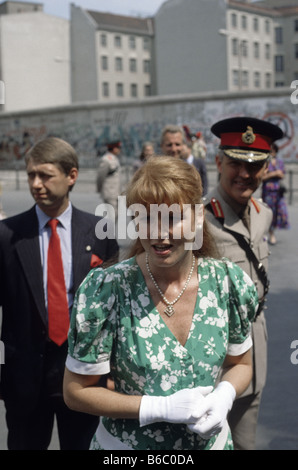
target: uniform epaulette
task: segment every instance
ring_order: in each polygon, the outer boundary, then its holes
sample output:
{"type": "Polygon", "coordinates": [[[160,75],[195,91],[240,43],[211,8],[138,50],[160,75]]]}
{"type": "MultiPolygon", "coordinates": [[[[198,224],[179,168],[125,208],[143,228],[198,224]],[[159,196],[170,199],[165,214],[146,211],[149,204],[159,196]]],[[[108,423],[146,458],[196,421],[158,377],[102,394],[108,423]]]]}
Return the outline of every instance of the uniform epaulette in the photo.
{"type": "Polygon", "coordinates": [[[213,212],[215,217],[218,218],[224,218],[224,213],[221,206],[219,201],[215,198],[213,197],[210,202],[212,209],[213,212]]]}
{"type": "Polygon", "coordinates": [[[252,196],[251,201],[257,212],[257,213],[261,213],[260,212],[261,209],[259,204],[252,196]]]}

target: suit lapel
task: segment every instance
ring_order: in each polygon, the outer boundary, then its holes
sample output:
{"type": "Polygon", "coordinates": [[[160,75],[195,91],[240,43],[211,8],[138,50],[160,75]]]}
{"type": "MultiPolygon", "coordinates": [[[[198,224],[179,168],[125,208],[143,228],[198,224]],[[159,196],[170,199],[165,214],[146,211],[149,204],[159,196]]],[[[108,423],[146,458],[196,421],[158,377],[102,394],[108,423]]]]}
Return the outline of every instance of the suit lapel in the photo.
{"type": "Polygon", "coordinates": [[[86,273],[90,270],[90,267],[92,252],[91,246],[87,245],[86,247],[86,232],[88,232],[90,228],[85,226],[79,210],[73,207],[72,220],[72,250],[73,272],[73,287],[75,292],[78,287],[86,273]]]}
{"type": "Polygon", "coordinates": [[[34,208],[27,212],[26,220],[24,222],[24,226],[21,227],[22,231],[20,238],[16,240],[15,246],[19,259],[27,280],[30,289],[38,310],[43,322],[46,324],[46,314],[43,283],[43,276],[41,262],[39,242],[38,231],[38,223],[34,208]]]}

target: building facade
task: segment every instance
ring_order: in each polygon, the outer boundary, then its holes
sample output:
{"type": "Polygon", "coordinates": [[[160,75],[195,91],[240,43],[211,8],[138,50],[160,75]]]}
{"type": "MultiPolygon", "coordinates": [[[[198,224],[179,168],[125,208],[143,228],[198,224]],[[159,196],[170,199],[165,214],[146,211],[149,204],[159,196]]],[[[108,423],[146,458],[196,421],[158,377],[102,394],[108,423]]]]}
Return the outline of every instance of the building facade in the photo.
{"type": "Polygon", "coordinates": [[[72,5],[71,10],[71,45],[72,67],[72,102],[96,100],[103,102],[119,100],[136,99],[151,96],[154,92],[153,42],[154,36],[153,21],[150,17],[144,19],[91,11],[72,5]]]}
{"type": "Polygon", "coordinates": [[[6,2],[0,5],[0,81],[4,84],[5,94],[2,106],[2,111],[13,111],[42,108],[70,104],[70,54],[69,31],[69,21],[45,14],[41,4],[17,2],[6,2]]]}
{"type": "Polygon", "coordinates": [[[254,1],[244,0],[167,0],[160,8],[155,17],[155,35],[157,86],[157,93],[161,95],[171,93],[205,92],[215,90],[242,91],[254,91],[286,86],[289,87],[292,81],[298,79],[298,0],[288,0],[284,2],[277,0],[254,1]]]}
{"type": "Polygon", "coordinates": [[[260,1],[244,0],[165,0],[153,18],[142,18],[92,11],[70,4],[70,21],[43,13],[43,3],[7,1],[0,4],[0,106],[2,111],[10,111],[60,106],[72,103],[96,101],[105,103],[141,99],[150,96],[157,96],[228,91],[232,92],[243,91],[252,92],[290,86],[293,81],[298,79],[298,0],[264,0],[260,1]]]}
{"type": "MultiPolygon", "coordinates": [[[[244,2],[230,0],[228,11],[229,24],[228,29],[231,35],[238,33],[238,55],[241,60],[241,66],[235,66],[235,58],[237,54],[233,48],[233,40],[230,41],[230,51],[229,56],[231,60],[230,64],[231,90],[237,86],[245,88],[249,80],[248,89],[258,88],[263,89],[281,87],[289,87],[292,81],[298,79],[298,0],[288,0],[284,2],[277,0],[266,0],[253,2],[249,1],[244,2]],[[232,62],[234,54],[234,63],[232,62]]],[[[236,44],[237,39],[233,39],[236,44]]]]}

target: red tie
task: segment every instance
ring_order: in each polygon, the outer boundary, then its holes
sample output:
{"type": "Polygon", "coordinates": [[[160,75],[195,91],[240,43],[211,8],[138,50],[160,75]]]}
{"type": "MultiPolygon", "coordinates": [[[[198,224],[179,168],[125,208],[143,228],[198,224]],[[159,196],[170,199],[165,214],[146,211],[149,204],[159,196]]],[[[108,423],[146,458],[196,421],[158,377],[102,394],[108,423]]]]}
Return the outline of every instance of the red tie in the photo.
{"type": "Polygon", "coordinates": [[[49,336],[51,340],[60,346],[66,341],[69,327],[69,311],[66,291],[62,259],[60,241],[60,240],[57,230],[58,219],[51,219],[48,223],[52,231],[51,237],[49,242],[48,255],[48,276],[47,283],[48,305],[48,314],[49,336]]]}

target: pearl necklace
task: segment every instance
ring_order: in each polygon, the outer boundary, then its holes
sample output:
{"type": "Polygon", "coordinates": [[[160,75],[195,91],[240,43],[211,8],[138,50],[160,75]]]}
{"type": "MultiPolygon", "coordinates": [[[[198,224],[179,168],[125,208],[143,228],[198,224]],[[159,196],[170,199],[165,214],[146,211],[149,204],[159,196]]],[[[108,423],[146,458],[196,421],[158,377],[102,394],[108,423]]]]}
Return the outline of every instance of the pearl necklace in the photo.
{"type": "Polygon", "coordinates": [[[185,291],[189,283],[193,273],[195,265],[195,257],[193,254],[193,260],[191,268],[188,277],[184,286],[182,290],[176,298],[171,302],[169,302],[167,298],[164,295],[157,283],[151,271],[149,266],[148,253],[146,253],[146,267],[150,277],[154,285],[162,298],[163,301],[167,306],[164,312],[168,317],[171,317],[175,312],[173,306],[181,297],[185,291]]]}

